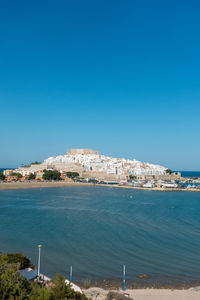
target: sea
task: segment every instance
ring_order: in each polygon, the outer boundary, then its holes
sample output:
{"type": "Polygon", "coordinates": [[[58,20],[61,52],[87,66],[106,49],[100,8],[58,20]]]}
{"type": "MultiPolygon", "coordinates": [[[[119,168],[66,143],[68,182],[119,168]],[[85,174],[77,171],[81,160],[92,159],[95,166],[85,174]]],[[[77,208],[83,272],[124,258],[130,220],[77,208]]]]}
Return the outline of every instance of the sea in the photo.
{"type": "Polygon", "coordinates": [[[181,172],[181,176],[183,177],[187,177],[200,178],[200,171],[178,171],[181,172]]]}
{"type": "Polygon", "coordinates": [[[13,168],[0,168],[0,172],[4,172],[2,171],[9,169],[15,169],[13,168]]]}
{"type": "Polygon", "coordinates": [[[0,250],[4,252],[22,252],[28,256],[37,268],[38,250],[38,245],[42,244],[41,255],[41,272],[51,277],[58,272],[69,278],[69,268],[73,266],[73,281],[80,283],[87,282],[108,282],[121,284],[123,264],[126,266],[126,279],[130,286],[176,287],[200,285],[200,193],[194,192],[168,192],[137,190],[122,188],[90,186],[45,188],[16,190],[0,190],[0,250]]]}

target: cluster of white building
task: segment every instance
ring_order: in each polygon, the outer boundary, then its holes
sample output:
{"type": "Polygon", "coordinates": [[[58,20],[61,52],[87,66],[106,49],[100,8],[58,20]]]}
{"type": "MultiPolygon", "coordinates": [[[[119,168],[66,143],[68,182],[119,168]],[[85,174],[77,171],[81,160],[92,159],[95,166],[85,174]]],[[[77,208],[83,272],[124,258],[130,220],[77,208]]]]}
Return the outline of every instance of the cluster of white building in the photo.
{"type": "Polygon", "coordinates": [[[115,158],[108,156],[98,154],[98,151],[95,155],[91,149],[91,154],[89,153],[85,154],[82,148],[83,152],[79,151],[82,150],[80,148],[78,153],[74,153],[74,151],[68,152],[64,155],[54,156],[56,157],[50,157],[44,161],[46,168],[54,168],[65,169],[69,166],[73,165],[79,167],[84,171],[89,172],[103,172],[108,174],[125,175],[166,175],[166,168],[162,166],[148,163],[144,163],[136,160],[132,160],[123,158],[115,158]]]}
{"type": "MultiPolygon", "coordinates": [[[[43,171],[44,169],[49,170],[57,170],[61,172],[65,172],[70,171],[79,173],[81,177],[88,178],[95,178],[101,180],[114,180],[119,181],[128,179],[130,175],[137,176],[159,176],[166,175],[166,168],[162,166],[148,163],[141,162],[135,159],[132,160],[123,158],[116,158],[99,154],[98,151],[94,151],[90,149],[71,149],[71,151],[68,150],[66,154],[47,158],[43,163],[39,164],[33,164],[29,167],[24,167],[14,170],[19,173],[23,176],[26,176],[33,172],[36,175],[37,179],[41,177],[42,179],[43,171]]],[[[9,172],[13,172],[13,170],[6,170],[6,176],[9,175],[9,172]]]]}

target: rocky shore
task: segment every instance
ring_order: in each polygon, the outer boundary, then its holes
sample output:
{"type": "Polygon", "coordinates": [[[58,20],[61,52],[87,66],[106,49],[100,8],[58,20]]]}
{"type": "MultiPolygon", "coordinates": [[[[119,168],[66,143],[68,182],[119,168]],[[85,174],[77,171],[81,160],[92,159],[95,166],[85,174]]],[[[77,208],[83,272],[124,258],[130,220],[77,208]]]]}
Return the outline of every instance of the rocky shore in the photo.
{"type": "MultiPolygon", "coordinates": [[[[112,290],[105,290],[101,288],[92,288],[84,290],[83,291],[87,298],[91,300],[101,300],[116,299],[121,300],[126,298],[127,296],[127,299],[138,300],[199,300],[200,298],[200,287],[195,287],[197,288],[192,288],[184,290],[180,290],[160,289],[127,289],[124,294],[124,292],[120,290],[119,289],[118,294],[117,296],[116,293],[114,298],[112,298],[112,290]]],[[[117,291],[113,291],[114,294],[117,291]]]]}

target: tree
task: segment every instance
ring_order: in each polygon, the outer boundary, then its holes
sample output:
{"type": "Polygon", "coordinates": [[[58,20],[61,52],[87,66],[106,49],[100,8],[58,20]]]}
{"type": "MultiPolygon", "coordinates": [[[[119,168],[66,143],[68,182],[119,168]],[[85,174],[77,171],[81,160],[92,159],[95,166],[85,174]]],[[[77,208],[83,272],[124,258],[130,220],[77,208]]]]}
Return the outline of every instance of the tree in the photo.
{"type": "Polygon", "coordinates": [[[67,299],[72,300],[87,300],[86,296],[83,294],[76,292],[72,289],[70,284],[66,285],[65,280],[65,278],[59,274],[57,274],[55,278],[52,282],[53,284],[51,290],[51,299],[54,300],[63,300],[67,299]]]}
{"type": "Polygon", "coordinates": [[[89,183],[97,184],[98,182],[98,180],[94,179],[92,179],[92,178],[88,180],[88,184],[89,183]]]}
{"type": "Polygon", "coordinates": [[[34,162],[30,162],[32,163],[25,165],[27,164],[21,164],[21,167],[26,168],[30,167],[32,165],[38,165],[42,163],[37,161],[36,161],[34,162]]]}
{"type": "Polygon", "coordinates": [[[138,178],[136,176],[132,175],[131,175],[128,177],[132,180],[138,178]]]}
{"type": "Polygon", "coordinates": [[[167,169],[166,172],[166,173],[171,174],[172,174],[172,170],[171,169],[167,169]]]}
{"type": "Polygon", "coordinates": [[[46,180],[58,180],[62,179],[60,177],[61,175],[59,171],[55,170],[44,170],[43,179],[46,180]]]}
{"type": "Polygon", "coordinates": [[[28,299],[28,295],[30,291],[30,285],[27,280],[21,277],[17,271],[16,266],[12,264],[9,265],[4,263],[3,265],[1,262],[0,277],[0,299],[4,300],[5,299],[25,300],[28,299]]]}
{"type": "Polygon", "coordinates": [[[28,257],[21,253],[8,253],[1,256],[1,257],[4,262],[10,264],[14,264],[18,267],[19,271],[21,269],[27,268],[29,267],[34,268],[34,265],[33,265],[28,257]]]}
{"type": "Polygon", "coordinates": [[[74,179],[78,177],[79,177],[79,173],[77,172],[66,172],[67,177],[70,178],[74,179]]]}
{"type": "Polygon", "coordinates": [[[30,165],[37,165],[41,164],[41,162],[35,161],[36,162],[31,162],[30,165]]]}
{"type": "Polygon", "coordinates": [[[36,177],[36,175],[32,173],[30,173],[28,177],[28,180],[34,180],[36,177]]]}
{"type": "Polygon", "coordinates": [[[0,180],[5,180],[5,176],[1,171],[0,174],[0,180]]]}
{"type": "Polygon", "coordinates": [[[55,279],[51,283],[47,285],[44,283],[32,282],[31,284],[17,272],[19,260],[21,265],[20,266],[24,268],[29,267],[33,267],[29,259],[24,255],[20,253],[2,254],[0,252],[0,299],[3,300],[66,300],[87,300],[86,296],[73,290],[70,285],[66,285],[65,280],[60,274],[56,275],[55,279]]]}
{"type": "Polygon", "coordinates": [[[13,172],[9,175],[13,176],[17,176],[18,180],[22,178],[22,174],[21,174],[17,172],[13,172]]]}
{"type": "Polygon", "coordinates": [[[60,300],[69,298],[70,299],[75,299],[75,295],[76,295],[75,291],[70,288],[70,287],[66,285],[65,280],[66,279],[59,274],[58,273],[53,281],[53,285],[51,291],[51,295],[53,299],[60,300]]]}
{"type": "Polygon", "coordinates": [[[50,293],[50,291],[47,287],[43,285],[39,285],[38,283],[34,282],[33,282],[31,286],[32,289],[30,295],[29,300],[52,300],[50,293]]]}

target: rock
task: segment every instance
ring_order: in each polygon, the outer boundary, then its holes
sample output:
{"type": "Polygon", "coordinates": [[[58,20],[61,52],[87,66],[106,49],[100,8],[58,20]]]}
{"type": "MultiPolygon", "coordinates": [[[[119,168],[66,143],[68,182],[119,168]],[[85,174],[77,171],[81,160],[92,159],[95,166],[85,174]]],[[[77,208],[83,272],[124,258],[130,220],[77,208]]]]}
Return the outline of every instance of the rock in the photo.
{"type": "Polygon", "coordinates": [[[143,274],[138,277],[141,279],[145,279],[149,278],[148,275],[144,274],[143,274]]]}

